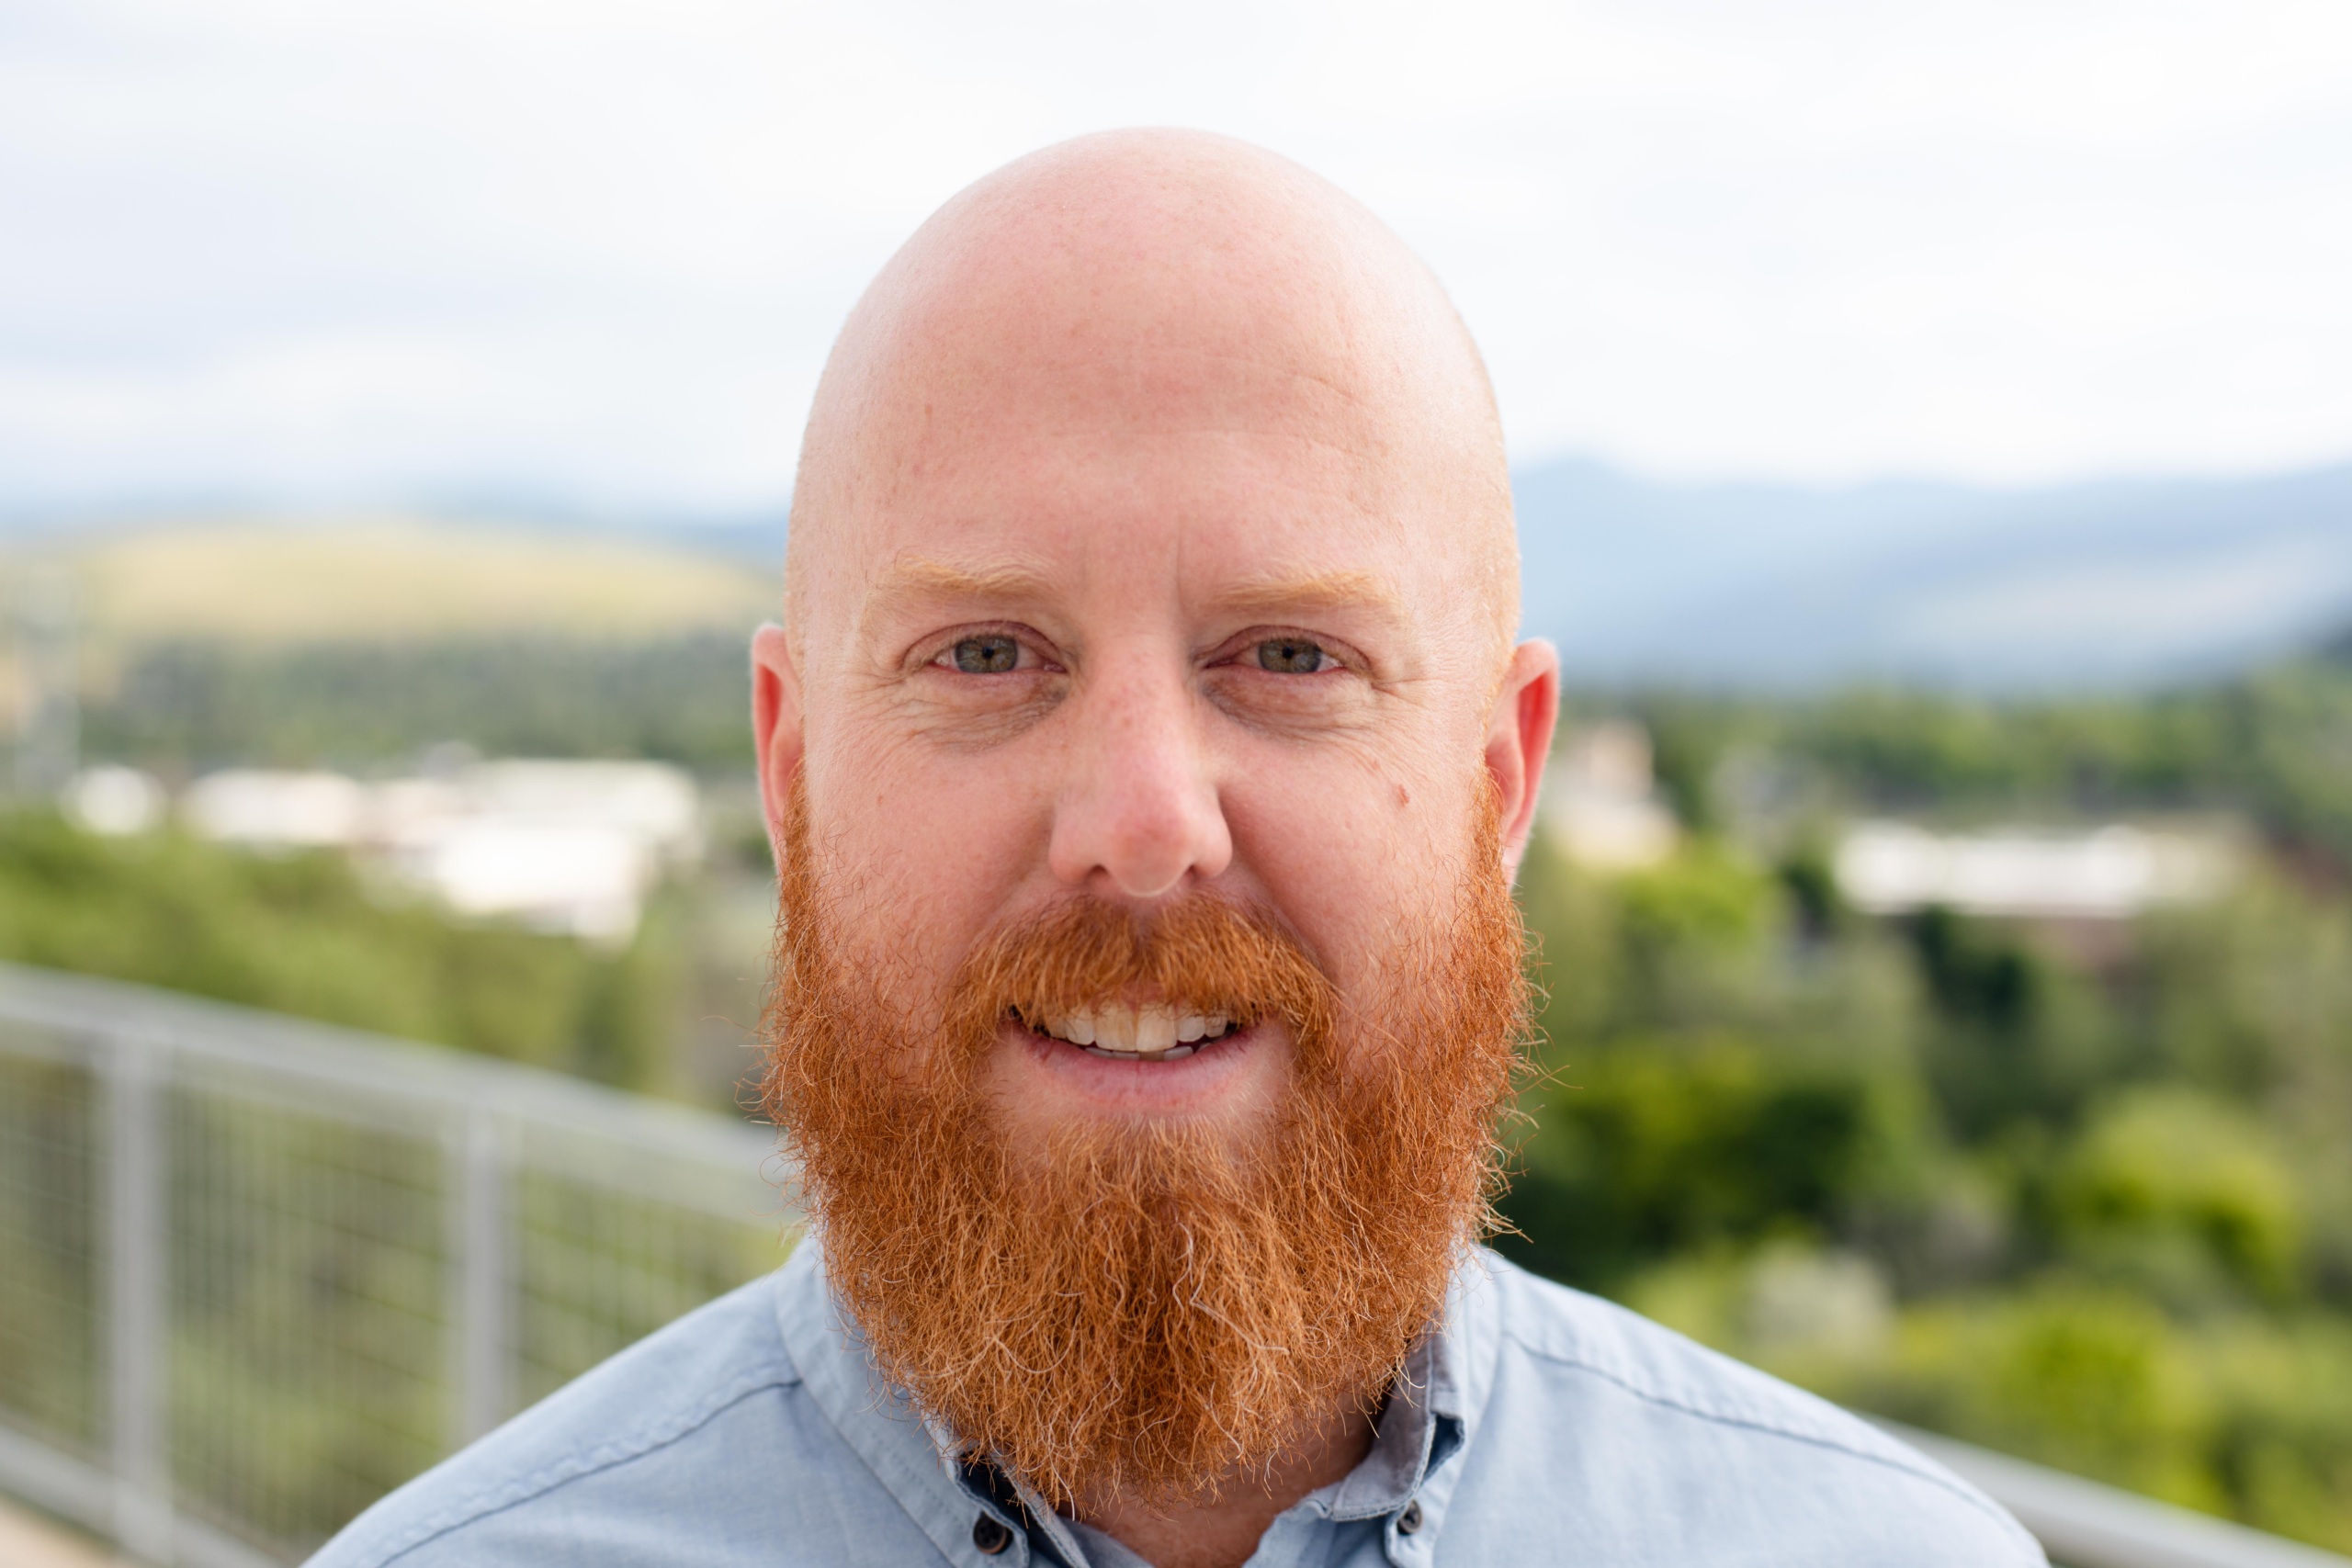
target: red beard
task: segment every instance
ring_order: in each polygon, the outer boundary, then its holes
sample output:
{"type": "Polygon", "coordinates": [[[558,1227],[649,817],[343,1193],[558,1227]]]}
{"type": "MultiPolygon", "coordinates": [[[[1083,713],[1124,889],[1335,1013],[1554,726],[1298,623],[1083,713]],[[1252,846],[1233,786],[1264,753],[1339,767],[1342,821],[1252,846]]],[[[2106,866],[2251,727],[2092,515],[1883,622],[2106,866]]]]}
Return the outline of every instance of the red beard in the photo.
{"type": "Polygon", "coordinates": [[[1200,1495],[1281,1457],[1306,1422],[1340,1405],[1373,1412],[1415,1339],[1440,1312],[1451,1273],[1491,1224],[1501,1156],[1495,1133],[1516,1076],[1526,1020],[1522,929],[1500,864],[1493,811],[1481,812],[1459,881],[1378,965],[1379,993],[1351,1008],[1289,932],[1265,914],[1196,895],[1145,920],[1081,898],[986,937],[966,961],[935,1018],[910,1019],[875,984],[889,954],[859,949],[814,856],[797,785],[787,825],[763,1100],[797,1157],[832,1287],[865,1335],[882,1371],[964,1441],[1061,1507],[1116,1493],[1162,1504],[1200,1495]],[[1183,1122],[1086,1124],[1016,1151],[979,1079],[1006,1018],[1053,1018],[1142,993],[1188,1012],[1282,1021],[1295,1043],[1295,1072],[1278,1114],[1242,1142],[1183,1122]]]}

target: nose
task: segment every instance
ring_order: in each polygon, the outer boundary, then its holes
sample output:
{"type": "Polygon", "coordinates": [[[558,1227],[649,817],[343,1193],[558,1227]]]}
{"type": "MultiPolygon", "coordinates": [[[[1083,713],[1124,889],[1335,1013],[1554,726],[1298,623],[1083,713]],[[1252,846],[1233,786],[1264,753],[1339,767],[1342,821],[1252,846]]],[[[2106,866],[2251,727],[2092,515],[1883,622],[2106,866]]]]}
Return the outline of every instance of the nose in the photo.
{"type": "Polygon", "coordinates": [[[1056,878],[1075,888],[1100,876],[1127,898],[1151,899],[1175,889],[1189,873],[1204,879],[1223,873],[1232,858],[1232,840],[1200,728],[1201,715],[1183,667],[1140,652],[1093,671],[1068,716],[1077,726],[1074,764],[1057,802],[1048,865],[1056,878]]]}

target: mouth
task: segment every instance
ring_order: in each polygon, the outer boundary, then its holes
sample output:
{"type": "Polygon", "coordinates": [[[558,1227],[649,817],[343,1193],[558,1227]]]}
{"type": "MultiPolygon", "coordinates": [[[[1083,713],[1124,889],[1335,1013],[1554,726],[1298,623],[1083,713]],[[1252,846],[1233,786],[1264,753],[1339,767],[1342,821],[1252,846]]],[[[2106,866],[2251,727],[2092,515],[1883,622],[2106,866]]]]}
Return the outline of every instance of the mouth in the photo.
{"type": "Polygon", "coordinates": [[[1159,1007],[1125,1008],[1115,1006],[1031,1019],[1015,1012],[1015,1020],[1035,1032],[1076,1046],[1099,1058],[1128,1063],[1162,1063],[1179,1061],[1239,1032],[1240,1025],[1226,1014],[1182,1013],[1159,1007]]]}

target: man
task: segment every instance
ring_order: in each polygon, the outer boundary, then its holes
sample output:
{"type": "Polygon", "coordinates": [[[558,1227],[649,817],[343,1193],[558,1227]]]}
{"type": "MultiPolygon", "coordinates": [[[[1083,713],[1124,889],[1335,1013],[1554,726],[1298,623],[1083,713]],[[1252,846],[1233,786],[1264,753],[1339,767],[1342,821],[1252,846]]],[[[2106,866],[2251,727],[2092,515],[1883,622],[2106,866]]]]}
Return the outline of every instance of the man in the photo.
{"type": "Polygon", "coordinates": [[[766,1097],[798,1162],[813,1232],[787,1266],[624,1354],[366,1515],[321,1557],[328,1564],[1039,1562],[1076,1568],[1313,1563],[2033,1563],[2039,1550],[1980,1495],[1861,1423],[1603,1303],[1533,1280],[1478,1250],[1525,1011],[1510,877],[1529,834],[1557,697],[1553,651],[1514,641],[1517,561],[1500,430],[1478,355],[1435,281],[1369,214],[1304,171],[1250,148],[1197,134],[1116,133],[1046,150],[951,200],[888,265],[846,323],[814,402],[795,497],[783,625],[755,637],[755,734],[783,898],[766,1097]]]}

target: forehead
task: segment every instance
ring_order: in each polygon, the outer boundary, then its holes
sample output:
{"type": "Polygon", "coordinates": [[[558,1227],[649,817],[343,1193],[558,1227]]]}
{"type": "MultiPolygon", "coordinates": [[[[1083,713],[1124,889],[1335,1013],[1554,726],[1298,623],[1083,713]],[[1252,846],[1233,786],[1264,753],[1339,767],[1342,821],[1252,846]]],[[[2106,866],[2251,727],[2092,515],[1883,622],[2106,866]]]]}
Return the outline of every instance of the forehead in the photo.
{"type": "Polygon", "coordinates": [[[1084,319],[1043,332],[1034,318],[985,310],[929,330],[872,385],[856,438],[855,484],[834,519],[842,558],[834,585],[856,597],[913,558],[974,572],[1102,582],[1153,579],[1180,593],[1194,589],[1246,598],[1254,583],[1373,586],[1408,602],[1436,592],[1443,540],[1420,539],[1436,525],[1415,432],[1392,392],[1341,364],[1316,332],[1270,330],[1225,310],[1204,309],[1188,321],[1132,323],[1117,337],[1084,319]]]}
{"type": "Polygon", "coordinates": [[[1216,580],[1353,571],[1385,577],[1419,615],[1465,599],[1498,636],[1515,611],[1515,562],[1499,435],[1476,354],[1432,278],[1367,215],[1295,179],[1240,178],[1228,169],[1148,175],[1096,170],[1035,180],[1016,170],[944,208],[885,269],[843,329],[812,412],[794,509],[791,617],[804,638],[822,622],[854,618],[888,564],[913,553],[990,570],[992,556],[1186,589],[1216,580]]]}

